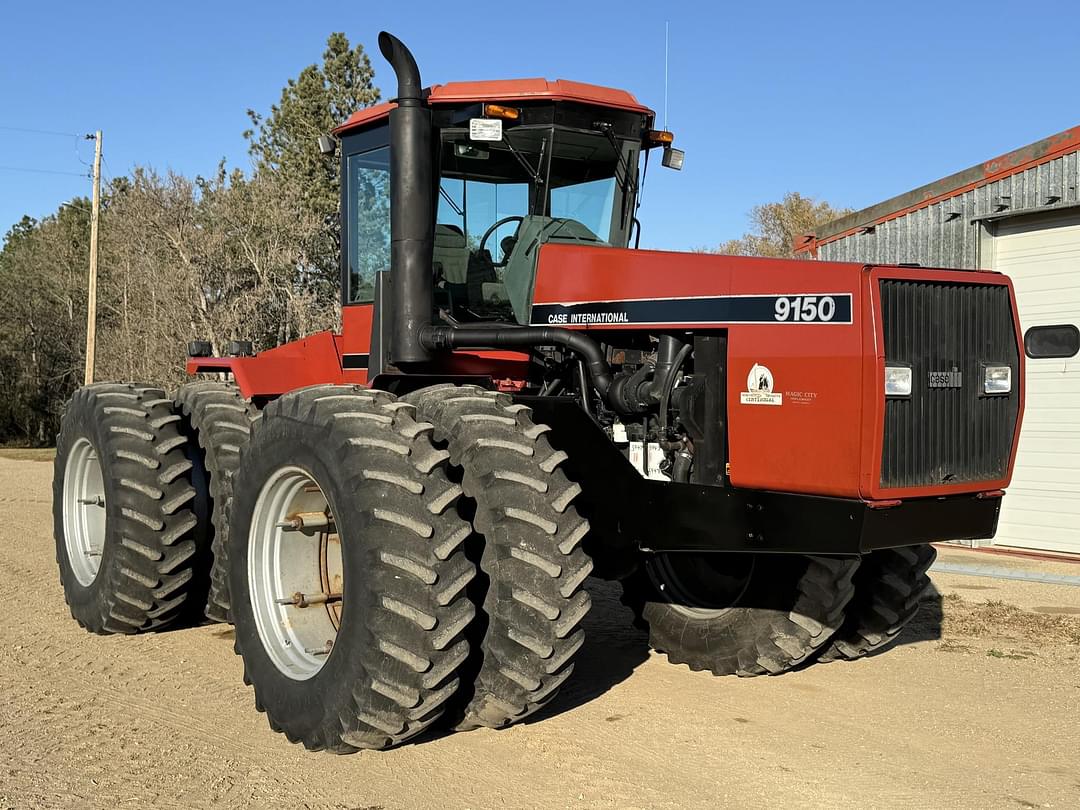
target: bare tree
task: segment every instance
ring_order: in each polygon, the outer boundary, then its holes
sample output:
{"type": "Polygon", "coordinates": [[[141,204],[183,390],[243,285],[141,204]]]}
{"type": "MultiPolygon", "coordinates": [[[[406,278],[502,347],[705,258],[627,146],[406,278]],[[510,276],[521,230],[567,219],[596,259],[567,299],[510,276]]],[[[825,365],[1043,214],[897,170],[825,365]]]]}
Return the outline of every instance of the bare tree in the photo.
{"type": "Polygon", "coordinates": [[[852,209],[836,208],[824,201],[818,201],[795,192],[788,192],[781,201],[754,206],[749,214],[753,229],[739,238],[730,240],[709,251],[722,254],[775,257],[793,257],[795,243],[800,236],[813,232],[821,225],[851,213],[852,209]]]}

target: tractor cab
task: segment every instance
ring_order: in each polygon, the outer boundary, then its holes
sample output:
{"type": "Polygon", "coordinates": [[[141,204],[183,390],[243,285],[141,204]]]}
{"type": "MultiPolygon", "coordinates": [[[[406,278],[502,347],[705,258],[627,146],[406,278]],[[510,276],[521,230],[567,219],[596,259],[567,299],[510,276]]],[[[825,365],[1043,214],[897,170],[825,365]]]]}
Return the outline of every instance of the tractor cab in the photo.
{"type": "MultiPolygon", "coordinates": [[[[493,322],[527,324],[540,246],[549,243],[627,247],[639,228],[635,215],[641,178],[639,155],[654,145],[670,150],[671,135],[650,130],[654,114],[623,91],[563,81],[523,80],[435,86],[426,95],[431,111],[432,181],[436,212],[431,251],[433,298],[439,319],[454,324],[493,322]]],[[[371,303],[378,274],[390,269],[390,142],[388,118],[394,104],[384,104],[357,113],[337,131],[342,143],[343,202],[343,304],[371,303]]]]}

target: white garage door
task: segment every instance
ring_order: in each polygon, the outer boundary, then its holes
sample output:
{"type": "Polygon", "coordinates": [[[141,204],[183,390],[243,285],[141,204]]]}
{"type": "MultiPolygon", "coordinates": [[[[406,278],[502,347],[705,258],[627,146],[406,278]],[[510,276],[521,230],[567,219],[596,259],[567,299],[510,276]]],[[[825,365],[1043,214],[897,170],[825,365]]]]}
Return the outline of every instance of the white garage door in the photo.
{"type": "MultiPolygon", "coordinates": [[[[1012,484],[1004,501],[996,544],[1080,553],[1080,355],[1067,358],[1039,359],[1027,358],[1026,408],[1012,484]]],[[[1032,326],[1080,324],[1080,212],[1035,220],[998,223],[993,243],[993,268],[1010,274],[1016,289],[1019,313],[1025,334],[1032,326]]]]}

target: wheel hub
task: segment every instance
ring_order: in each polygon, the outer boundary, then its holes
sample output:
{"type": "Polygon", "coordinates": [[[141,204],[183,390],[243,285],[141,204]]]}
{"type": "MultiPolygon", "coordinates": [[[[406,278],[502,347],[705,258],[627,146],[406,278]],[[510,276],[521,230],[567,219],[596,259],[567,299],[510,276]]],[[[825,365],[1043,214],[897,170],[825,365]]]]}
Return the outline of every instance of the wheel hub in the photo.
{"type": "Polygon", "coordinates": [[[248,540],[248,573],[250,598],[259,636],[265,651],[278,670],[294,680],[305,680],[317,675],[331,654],[341,622],[344,579],[340,537],[323,490],[309,473],[297,467],[285,467],[275,472],[264,485],[256,502],[248,540]]]}
{"type": "Polygon", "coordinates": [[[65,545],[69,564],[78,583],[85,587],[93,583],[99,572],[104,545],[106,525],[106,504],[103,478],[97,454],[89,439],[79,438],[69,452],[64,472],[63,516],[65,545]]]}
{"type": "Polygon", "coordinates": [[[756,568],[755,555],[676,553],[657,554],[646,563],[646,570],[652,583],[675,609],[688,615],[700,618],[713,618],[739,606],[749,587],[756,568]]]}

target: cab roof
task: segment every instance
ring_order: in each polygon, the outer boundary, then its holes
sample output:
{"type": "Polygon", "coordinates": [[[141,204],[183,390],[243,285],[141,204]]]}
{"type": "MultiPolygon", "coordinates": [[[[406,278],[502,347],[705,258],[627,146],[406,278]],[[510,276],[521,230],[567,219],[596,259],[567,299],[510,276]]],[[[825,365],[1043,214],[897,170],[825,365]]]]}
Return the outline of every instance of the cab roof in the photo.
{"type": "MultiPolygon", "coordinates": [[[[623,90],[561,79],[553,80],[533,78],[527,79],[455,82],[430,87],[427,92],[427,102],[432,105],[492,102],[552,101],[570,101],[629,111],[654,116],[654,112],[640,103],[631,93],[623,90]]],[[[336,136],[385,119],[396,104],[391,100],[357,111],[333,131],[336,136]]]]}

